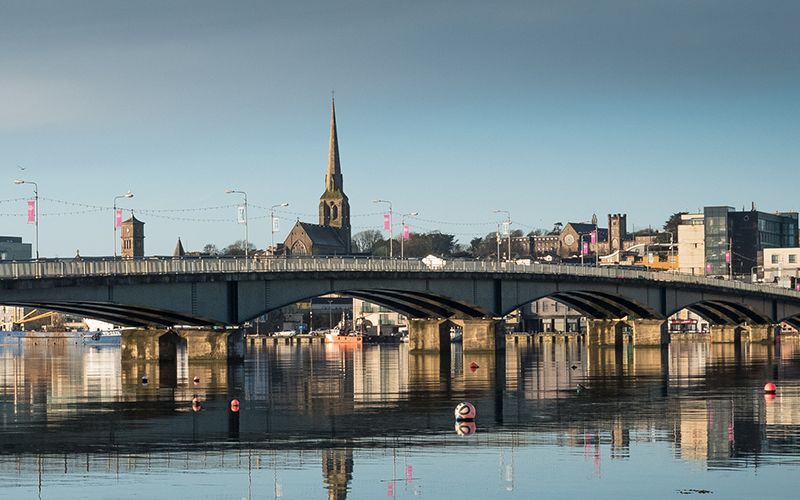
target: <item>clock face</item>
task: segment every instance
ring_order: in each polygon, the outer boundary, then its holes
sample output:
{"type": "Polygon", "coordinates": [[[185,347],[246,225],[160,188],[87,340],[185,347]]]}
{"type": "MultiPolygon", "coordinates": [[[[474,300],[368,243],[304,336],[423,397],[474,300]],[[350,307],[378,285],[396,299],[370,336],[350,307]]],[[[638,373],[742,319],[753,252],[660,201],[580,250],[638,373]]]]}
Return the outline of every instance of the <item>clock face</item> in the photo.
{"type": "Polygon", "coordinates": [[[573,235],[571,234],[569,234],[565,236],[564,240],[567,245],[572,245],[575,241],[575,239],[573,235]]]}

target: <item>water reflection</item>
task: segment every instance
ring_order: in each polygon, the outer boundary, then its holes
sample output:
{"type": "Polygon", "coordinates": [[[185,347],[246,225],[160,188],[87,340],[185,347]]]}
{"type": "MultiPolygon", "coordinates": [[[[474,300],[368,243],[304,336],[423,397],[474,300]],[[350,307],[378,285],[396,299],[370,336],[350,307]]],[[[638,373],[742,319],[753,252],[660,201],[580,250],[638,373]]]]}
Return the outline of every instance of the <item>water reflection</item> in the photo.
{"type": "MultiPolygon", "coordinates": [[[[779,346],[674,342],[668,350],[645,348],[592,348],[574,342],[513,345],[504,354],[463,354],[456,347],[450,355],[409,354],[404,346],[269,345],[252,347],[244,363],[190,362],[179,351],[173,363],[121,363],[118,347],[85,347],[69,341],[46,342],[25,340],[0,345],[0,488],[57,497],[79,496],[79,487],[87,481],[109,497],[137,496],[119,488],[121,483],[135,482],[157,497],[195,486],[196,470],[214,471],[221,476],[203,476],[203,485],[211,496],[357,497],[430,495],[436,497],[459,497],[450,486],[491,485],[512,495],[561,490],[555,479],[565,473],[593,479],[596,496],[611,495],[616,472],[640,476],[657,465],[659,474],[674,481],[668,492],[684,486],[685,466],[708,474],[718,469],[760,470],[775,477],[766,487],[780,494],[787,467],[800,472],[800,356],[797,339],[783,339],[779,346]],[[463,399],[479,408],[473,436],[458,436],[453,427],[453,407],[463,399]],[[555,463],[562,468],[550,475],[534,474],[531,464],[555,463]],[[775,398],[765,398],[761,390],[765,380],[776,380],[780,388],[775,398]],[[170,473],[169,490],[157,489],[156,476],[170,473]],[[467,474],[451,475],[454,455],[467,474]],[[238,412],[231,411],[230,400],[236,398],[242,403],[238,412]]],[[[724,484],[705,474],[702,478],[717,491],[746,491],[749,483],[738,475],[724,484]]],[[[647,493],[647,480],[633,484],[647,493]]]]}

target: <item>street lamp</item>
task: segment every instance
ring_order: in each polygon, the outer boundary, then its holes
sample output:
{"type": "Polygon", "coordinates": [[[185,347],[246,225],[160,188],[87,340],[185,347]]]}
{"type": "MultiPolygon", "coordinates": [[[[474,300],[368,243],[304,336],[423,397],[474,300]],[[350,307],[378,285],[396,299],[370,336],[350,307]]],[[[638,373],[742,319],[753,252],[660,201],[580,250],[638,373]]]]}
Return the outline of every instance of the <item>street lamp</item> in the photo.
{"type": "Polygon", "coordinates": [[[116,205],[118,199],[129,198],[133,198],[134,194],[130,191],[129,191],[123,195],[115,196],[113,200],[114,232],[114,237],[113,235],[114,243],[114,257],[116,260],[117,254],[116,238],[117,226],[117,203],[116,205]]]}
{"type": "Polygon", "coordinates": [[[38,186],[37,182],[16,179],[13,183],[18,185],[25,184],[32,184],[34,187],[34,206],[35,211],[34,215],[35,231],[35,246],[36,260],[39,261],[39,213],[38,190],[38,186]]]}
{"type": "Polygon", "coordinates": [[[244,213],[245,235],[245,257],[246,261],[248,260],[249,246],[249,238],[248,215],[248,207],[247,196],[246,192],[240,190],[226,189],[225,192],[227,194],[242,194],[244,197],[244,213]]]}
{"type": "MultiPolygon", "coordinates": [[[[506,222],[508,231],[508,251],[507,260],[510,261],[511,259],[511,229],[510,229],[512,221],[511,219],[510,212],[506,210],[494,210],[493,213],[502,213],[506,214],[507,218],[506,222]]],[[[499,259],[499,254],[498,258],[499,259]]]]}
{"type": "Polygon", "coordinates": [[[284,202],[284,203],[272,205],[270,208],[270,212],[271,234],[271,245],[274,253],[275,241],[274,243],[275,226],[274,209],[281,207],[288,207],[290,203],[284,202]]]}
{"type": "Polygon", "coordinates": [[[417,212],[410,212],[412,213],[401,214],[401,225],[403,232],[401,239],[401,260],[404,259],[404,242],[406,234],[405,223],[405,217],[415,217],[420,214],[417,212]]]}
{"type": "Polygon", "coordinates": [[[393,258],[393,230],[392,226],[393,218],[393,210],[391,201],[379,199],[375,199],[372,203],[381,203],[388,204],[389,210],[389,225],[388,223],[390,235],[389,246],[389,259],[393,258]]]}

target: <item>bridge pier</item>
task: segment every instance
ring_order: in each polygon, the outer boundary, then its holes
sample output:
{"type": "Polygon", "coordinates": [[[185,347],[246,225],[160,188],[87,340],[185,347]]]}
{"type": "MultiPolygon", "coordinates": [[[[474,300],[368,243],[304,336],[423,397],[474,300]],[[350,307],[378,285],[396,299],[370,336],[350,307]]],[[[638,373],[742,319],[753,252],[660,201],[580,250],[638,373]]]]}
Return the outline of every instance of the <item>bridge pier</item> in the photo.
{"type": "Polygon", "coordinates": [[[449,356],[450,348],[450,323],[440,319],[410,319],[408,323],[409,337],[409,352],[446,352],[449,356]]]}
{"type": "Polygon", "coordinates": [[[624,323],[620,320],[616,319],[591,319],[587,321],[587,346],[622,346],[622,327],[624,323]]]}
{"type": "Polygon", "coordinates": [[[731,343],[740,342],[741,336],[741,327],[734,325],[713,325],[710,327],[711,341],[713,343],[731,343]]]}
{"type": "Polygon", "coordinates": [[[188,360],[236,360],[244,358],[244,338],[241,330],[178,329],[161,330],[157,329],[136,329],[134,330],[122,330],[121,347],[121,361],[149,361],[172,362],[176,361],[178,349],[185,346],[188,360]]]}
{"type": "Polygon", "coordinates": [[[639,319],[631,320],[633,332],[632,341],[634,346],[661,346],[669,343],[669,334],[667,330],[667,324],[665,320],[639,319]]]}
{"type": "Polygon", "coordinates": [[[780,326],[768,324],[766,325],[749,325],[749,341],[752,343],[767,343],[774,342],[775,338],[775,331],[780,326]]]}
{"type": "Polygon", "coordinates": [[[485,319],[461,319],[450,321],[462,327],[462,344],[464,352],[486,352],[503,351],[505,348],[505,326],[503,320],[485,319]]]}

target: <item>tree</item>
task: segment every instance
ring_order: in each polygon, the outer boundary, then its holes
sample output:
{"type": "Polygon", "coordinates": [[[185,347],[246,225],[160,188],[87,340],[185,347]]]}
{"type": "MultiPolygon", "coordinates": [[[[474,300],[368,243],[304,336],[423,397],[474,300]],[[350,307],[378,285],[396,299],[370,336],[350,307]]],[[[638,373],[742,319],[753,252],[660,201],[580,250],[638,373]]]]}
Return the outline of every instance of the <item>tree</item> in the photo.
{"type": "Polygon", "coordinates": [[[678,241],[678,233],[677,229],[680,224],[681,220],[681,216],[687,214],[687,212],[675,212],[668,218],[663,227],[666,233],[660,234],[658,238],[659,242],[667,243],[670,241],[670,237],[669,233],[672,233],[673,237],[673,240],[676,244],[678,241]]]}
{"type": "Polygon", "coordinates": [[[375,230],[365,230],[355,234],[352,238],[353,251],[360,253],[373,254],[378,244],[384,241],[384,239],[381,231],[375,230]]]}
{"type": "Polygon", "coordinates": [[[202,250],[203,253],[213,256],[216,256],[220,254],[219,250],[215,244],[209,243],[204,246],[202,250]]]}
{"type": "MultiPolygon", "coordinates": [[[[238,240],[233,243],[229,245],[222,250],[222,255],[229,256],[245,256],[245,240],[238,240]]],[[[248,242],[247,245],[248,251],[251,252],[255,250],[255,246],[251,243],[248,242]]]]}

